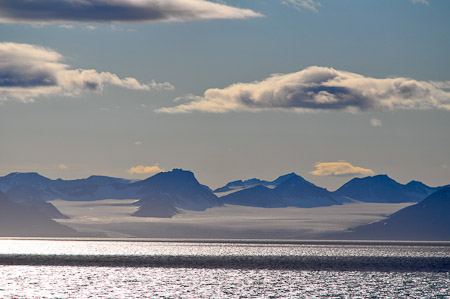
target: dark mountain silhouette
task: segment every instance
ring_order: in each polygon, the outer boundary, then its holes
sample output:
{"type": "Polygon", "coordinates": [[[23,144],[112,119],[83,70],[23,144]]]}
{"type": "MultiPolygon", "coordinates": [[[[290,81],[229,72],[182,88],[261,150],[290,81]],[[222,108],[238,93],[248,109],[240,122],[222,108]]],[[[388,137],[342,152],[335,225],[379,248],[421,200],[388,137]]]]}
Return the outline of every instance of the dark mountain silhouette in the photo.
{"type": "Polygon", "coordinates": [[[70,228],[60,224],[54,221],[31,206],[23,205],[10,201],[6,195],[2,192],[0,192],[0,236],[7,237],[13,236],[18,237],[76,237],[81,235],[78,232],[70,228]]]}
{"type": "Polygon", "coordinates": [[[220,198],[224,203],[229,204],[262,207],[286,207],[290,206],[297,207],[312,207],[333,205],[353,201],[343,196],[336,195],[303,179],[302,177],[293,173],[280,177],[279,185],[273,189],[265,187],[261,185],[241,190],[227,195],[220,198]]]}
{"type": "Polygon", "coordinates": [[[450,187],[444,187],[430,195],[419,203],[405,208],[391,215],[388,219],[355,228],[349,233],[338,235],[337,238],[344,239],[391,240],[450,240],[450,187]]]}
{"type": "Polygon", "coordinates": [[[399,183],[390,178],[386,175],[378,175],[376,176],[361,178],[355,178],[345,184],[337,190],[336,189],[335,194],[347,196],[356,200],[366,202],[393,203],[412,202],[416,202],[420,201],[438,189],[436,188],[429,187],[422,183],[421,182],[413,181],[405,185],[399,183]]]}
{"type": "Polygon", "coordinates": [[[238,191],[246,188],[255,186],[260,185],[268,187],[275,187],[282,183],[283,182],[296,175],[295,173],[291,173],[289,174],[283,175],[279,177],[276,180],[272,181],[268,181],[262,180],[255,178],[243,181],[244,180],[239,180],[231,182],[222,187],[218,188],[214,190],[214,193],[220,193],[234,191],[238,191]]]}
{"type": "Polygon", "coordinates": [[[164,200],[178,208],[201,211],[208,208],[221,205],[221,201],[208,189],[199,183],[192,172],[179,169],[175,169],[171,171],[159,173],[145,180],[130,184],[130,187],[138,189],[137,194],[142,198],[139,203],[141,205],[153,200],[164,200]]]}

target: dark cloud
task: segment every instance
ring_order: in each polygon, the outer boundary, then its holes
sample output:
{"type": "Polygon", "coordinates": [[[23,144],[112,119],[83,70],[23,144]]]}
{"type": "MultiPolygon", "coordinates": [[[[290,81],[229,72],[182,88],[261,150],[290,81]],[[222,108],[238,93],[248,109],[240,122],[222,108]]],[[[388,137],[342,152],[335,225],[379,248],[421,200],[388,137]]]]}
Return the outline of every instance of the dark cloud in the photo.
{"type": "Polygon", "coordinates": [[[0,22],[11,23],[59,23],[82,22],[94,23],[125,22],[165,21],[170,22],[215,19],[240,19],[254,17],[261,17],[262,15],[247,9],[243,9],[206,1],[202,0],[149,0],[2,0],[0,3],[0,22]]]}

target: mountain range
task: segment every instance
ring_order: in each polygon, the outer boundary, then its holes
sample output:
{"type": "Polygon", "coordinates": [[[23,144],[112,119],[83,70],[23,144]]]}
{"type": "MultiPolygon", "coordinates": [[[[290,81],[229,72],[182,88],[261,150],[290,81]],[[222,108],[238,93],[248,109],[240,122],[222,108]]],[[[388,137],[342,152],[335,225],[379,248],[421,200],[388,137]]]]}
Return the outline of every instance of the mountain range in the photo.
{"type": "Polygon", "coordinates": [[[308,208],[313,207],[336,205],[352,202],[391,203],[418,202],[418,204],[402,210],[383,221],[356,228],[341,238],[387,238],[387,231],[396,232],[391,235],[394,239],[417,238],[428,239],[427,235],[437,239],[443,238],[450,229],[448,221],[450,214],[449,186],[439,187],[430,187],[418,181],[412,181],[406,184],[401,184],[385,175],[381,175],[352,179],[334,192],[315,185],[294,173],[283,175],[273,181],[267,181],[256,179],[233,181],[213,191],[208,187],[199,183],[192,172],[180,169],[175,169],[171,171],[159,173],[144,180],[137,181],[101,176],[91,176],[85,179],[71,180],[53,180],[35,173],[12,173],[0,178],[0,235],[5,236],[13,235],[18,236],[33,235],[48,236],[57,236],[77,235],[75,231],[59,224],[51,219],[68,218],[47,201],[57,199],[72,201],[88,201],[106,199],[136,199],[137,210],[133,215],[139,217],[159,217],[170,218],[184,210],[201,211],[226,204],[265,208],[298,207],[308,208]],[[429,234],[434,230],[436,234],[429,234]]]}
{"type": "Polygon", "coordinates": [[[380,175],[362,178],[355,178],[346,183],[336,191],[332,192],[315,185],[293,172],[279,177],[273,181],[268,181],[256,179],[233,181],[217,189],[212,192],[210,188],[199,183],[192,172],[178,169],[167,172],[161,172],[144,180],[138,181],[102,176],[91,176],[85,179],[67,180],[58,179],[52,180],[36,173],[12,173],[0,178],[0,190],[15,202],[29,202],[47,201],[55,199],[85,201],[108,199],[135,199],[140,200],[140,205],[152,200],[166,200],[179,208],[193,210],[200,210],[224,204],[231,204],[264,207],[284,207],[288,206],[305,207],[310,207],[339,204],[354,201],[386,203],[418,202],[441,187],[430,187],[418,181],[412,181],[404,185],[397,182],[385,175],[380,175]]]}

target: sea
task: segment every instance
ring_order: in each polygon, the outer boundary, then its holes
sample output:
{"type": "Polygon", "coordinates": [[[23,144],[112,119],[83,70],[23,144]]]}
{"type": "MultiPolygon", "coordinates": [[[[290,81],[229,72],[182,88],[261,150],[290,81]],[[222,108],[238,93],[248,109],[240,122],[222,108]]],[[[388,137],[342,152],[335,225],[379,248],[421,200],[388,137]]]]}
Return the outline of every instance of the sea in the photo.
{"type": "Polygon", "coordinates": [[[0,239],[0,298],[249,298],[450,298],[450,242],[398,242],[255,240],[187,240],[119,239],[6,239],[0,239]]]}

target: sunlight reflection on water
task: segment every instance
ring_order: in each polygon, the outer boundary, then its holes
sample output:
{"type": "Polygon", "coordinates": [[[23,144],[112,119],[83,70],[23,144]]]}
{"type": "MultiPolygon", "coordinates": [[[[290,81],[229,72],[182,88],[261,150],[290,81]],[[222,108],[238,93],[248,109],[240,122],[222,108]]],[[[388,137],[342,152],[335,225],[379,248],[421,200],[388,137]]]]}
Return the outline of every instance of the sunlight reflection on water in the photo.
{"type": "Polygon", "coordinates": [[[288,271],[266,270],[216,269],[164,268],[66,267],[43,266],[39,267],[29,266],[0,266],[1,275],[0,282],[0,297],[5,298],[257,298],[266,297],[277,298],[318,298],[322,297],[331,298],[357,297],[408,298],[450,296],[450,273],[425,273],[421,272],[403,273],[341,271],[288,271]]]}

